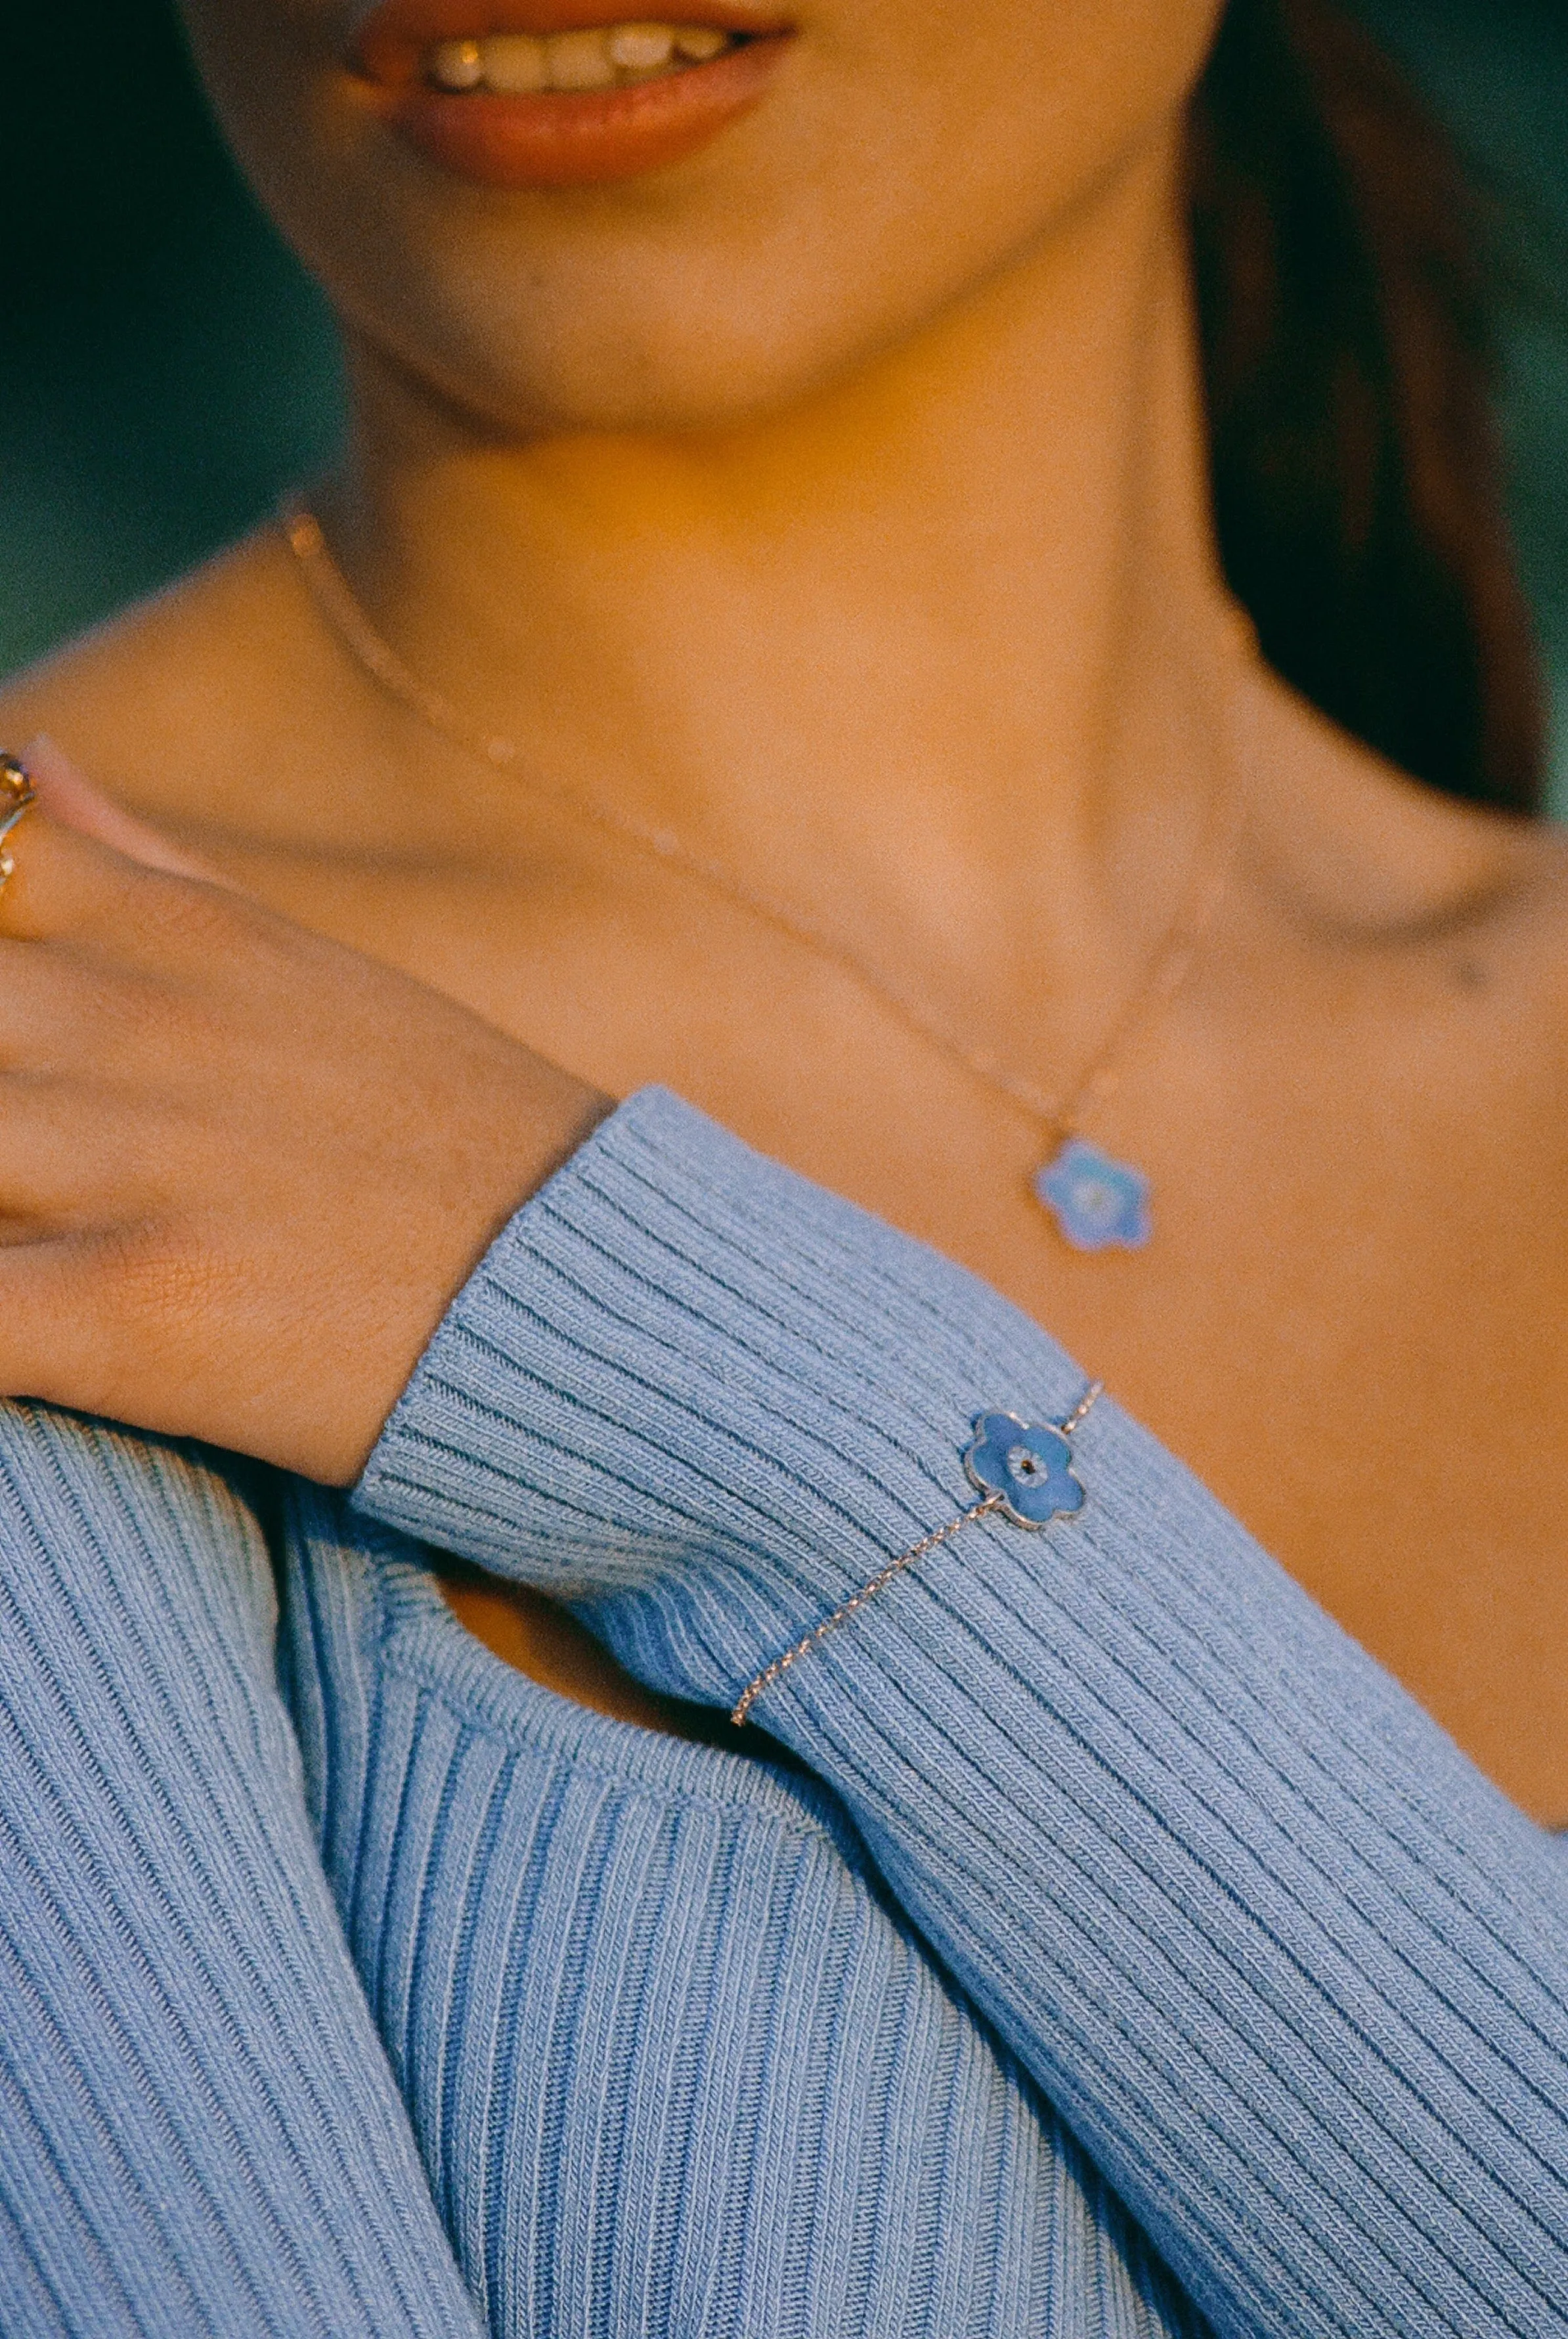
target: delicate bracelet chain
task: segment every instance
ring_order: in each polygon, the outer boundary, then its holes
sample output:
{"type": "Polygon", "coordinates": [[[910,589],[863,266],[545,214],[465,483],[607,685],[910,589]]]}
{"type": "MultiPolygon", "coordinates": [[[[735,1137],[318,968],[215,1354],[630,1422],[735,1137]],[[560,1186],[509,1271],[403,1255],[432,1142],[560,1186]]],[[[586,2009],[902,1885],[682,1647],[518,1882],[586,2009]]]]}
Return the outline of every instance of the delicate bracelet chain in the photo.
{"type": "MultiPolygon", "coordinates": [[[[981,1501],[894,1557],[831,1614],[765,1667],[745,1687],[729,1716],[734,1726],[744,1726],[756,1701],[801,1659],[812,1653],[838,1627],[859,1612],[910,1565],[956,1536],[966,1526],[993,1515],[1019,1518],[1006,1492],[989,1491],[981,1501]]],[[[1051,1426],[1051,1434],[1066,1441],[1080,1427],[1103,1393],[1103,1383],[1094,1381],[1067,1419],[1051,1426]]],[[[1044,1519],[1027,1519],[1019,1524],[1041,1525],[1044,1519]]]]}
{"type": "Polygon", "coordinates": [[[1002,1498],[993,1494],[931,1534],[894,1558],[809,1633],[773,1662],[745,1688],[729,1718],[736,1727],[745,1723],[754,1703],[797,1661],[814,1651],[832,1632],[859,1611],[909,1565],[955,1536],[964,1526],[1000,1510],[1002,1498]]]}

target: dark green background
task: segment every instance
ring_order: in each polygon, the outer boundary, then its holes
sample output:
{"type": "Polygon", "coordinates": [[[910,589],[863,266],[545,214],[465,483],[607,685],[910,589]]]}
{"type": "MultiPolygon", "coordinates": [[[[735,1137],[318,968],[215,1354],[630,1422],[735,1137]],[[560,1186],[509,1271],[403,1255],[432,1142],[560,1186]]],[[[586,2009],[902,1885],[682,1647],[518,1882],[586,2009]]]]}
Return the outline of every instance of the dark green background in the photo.
{"type": "MultiPolygon", "coordinates": [[[[330,328],[314,291],[259,216],[209,126],[164,0],[0,0],[0,88],[5,94],[4,233],[0,250],[0,672],[15,667],[245,528],[331,448],[341,412],[330,328]]],[[[1568,0],[1363,0],[1368,16],[1407,58],[1489,182],[1504,191],[1514,222],[1495,271],[1517,533],[1557,697],[1558,804],[1568,812],[1568,0]]]]}

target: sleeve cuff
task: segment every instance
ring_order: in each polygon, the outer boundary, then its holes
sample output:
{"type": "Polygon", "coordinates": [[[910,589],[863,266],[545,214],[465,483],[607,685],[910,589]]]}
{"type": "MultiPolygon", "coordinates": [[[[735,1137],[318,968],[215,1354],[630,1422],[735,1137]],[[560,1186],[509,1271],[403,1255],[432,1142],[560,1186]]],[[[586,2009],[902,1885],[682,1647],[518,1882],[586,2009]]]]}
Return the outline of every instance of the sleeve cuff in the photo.
{"type": "Polygon", "coordinates": [[[973,1276],[752,1150],[668,1092],[651,1087],[626,1102],[512,1219],[449,1309],[372,1453],[355,1500],[386,1523],[571,1602],[616,1601],[626,1617],[682,1594],[703,1611],[702,1642],[679,1661],[682,1691],[721,1699],[898,1554],[975,1501],[961,1459],[979,1412],[998,1407],[1036,1421],[1063,1418],[1084,1392],[1084,1376],[1051,1340],[973,1276]],[[723,1612],[700,1595],[718,1562],[724,1566],[723,1612]]]}
{"type": "MultiPolygon", "coordinates": [[[[756,1717],[842,1795],[897,1902],[1055,2105],[1220,2330],[1369,2334],[1558,2328],[1564,2265],[1563,1860],[1178,1464],[1113,1404],[1101,1402],[1074,1442],[1086,1506],[1035,1535],[991,1519],[907,1573],[773,1689],[756,1717]]],[[[1084,1377],[1048,1337],[971,1276],[753,1152],[665,1093],[636,1096],[512,1221],[450,1311],[370,1459],[359,1500],[414,1534],[595,1608],[595,1624],[630,1669],[653,1685],[723,1704],[882,1567],[972,1501],[962,1458],[976,1414],[993,1408],[1056,1422],[1079,1402],[1084,1377]]]]}

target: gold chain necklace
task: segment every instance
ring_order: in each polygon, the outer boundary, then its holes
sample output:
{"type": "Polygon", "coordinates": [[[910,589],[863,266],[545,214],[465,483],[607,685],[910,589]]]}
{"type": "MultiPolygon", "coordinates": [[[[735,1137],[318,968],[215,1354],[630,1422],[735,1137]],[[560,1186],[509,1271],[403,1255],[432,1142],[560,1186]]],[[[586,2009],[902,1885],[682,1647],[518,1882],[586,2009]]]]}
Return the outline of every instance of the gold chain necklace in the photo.
{"type": "Polygon", "coordinates": [[[834,934],[754,889],[719,863],[687,849],[675,833],[529,770],[516,741],[474,729],[449,701],[414,675],[373,627],[328,548],[319,522],[304,505],[292,505],[281,516],[285,538],[316,607],[353,660],[392,698],[435,733],[493,769],[518,772],[535,793],[621,837],[723,896],[847,974],[922,1039],[1045,1126],[1056,1150],[1031,1179],[1031,1189],[1074,1248],[1140,1248],[1149,1240],[1149,1180],[1142,1172],[1082,1139],[1083,1120],[1119,1085],[1119,1060],[1185,982],[1227,889],[1244,810],[1234,754],[1215,801],[1184,894],[1144,973],[1076,1082],[1052,1095],[1009,1070],[991,1049],[973,1049],[911,996],[867,969],[834,934]]]}

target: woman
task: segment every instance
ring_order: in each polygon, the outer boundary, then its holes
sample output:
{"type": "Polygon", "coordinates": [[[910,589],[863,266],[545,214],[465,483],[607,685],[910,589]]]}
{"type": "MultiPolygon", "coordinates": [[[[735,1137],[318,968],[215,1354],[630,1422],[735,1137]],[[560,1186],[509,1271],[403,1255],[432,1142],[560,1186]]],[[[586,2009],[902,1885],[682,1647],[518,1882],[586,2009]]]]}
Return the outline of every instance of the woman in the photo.
{"type": "MultiPolygon", "coordinates": [[[[865,4],[606,27],[599,9],[192,0],[192,32],[237,150],[340,307],[356,387],[351,452],[321,500],[8,695],[6,735],[54,734],[108,796],[44,745],[5,896],[6,1331],[5,1466],[7,1971],[0,2166],[5,2328],[678,2333],[1149,2331],[1547,2332],[1568,2317],[1568,1897],[1562,1651],[1563,854],[1548,834],[1407,781],[1274,681],[1239,637],[1212,548],[1182,192],[1189,96],[1215,30],[1209,0],[947,12],[865,4]],[[1094,1391],[1040,1325],[1068,1340],[1246,1524],[1094,1391]],[[656,1079],[846,1200],[769,1165],[647,1081],[656,1079]],[[284,1711],[274,1682],[269,1556],[282,1576],[284,1711]]],[[[1479,797],[1521,802],[1531,755],[1504,564],[1456,468],[1381,509],[1392,446],[1373,402],[1342,710],[1479,797]]],[[[1305,65],[1359,59],[1326,18],[1238,6],[1208,81],[1200,251],[1218,327],[1236,323],[1268,170],[1324,162],[1305,65]]],[[[1235,543],[1237,473],[1256,380],[1210,318],[1211,384],[1242,398],[1215,470],[1235,543]]],[[[1327,365],[1342,453],[1362,395],[1351,313],[1327,365]]],[[[1464,406],[1421,445],[1464,450],[1464,406]]]]}

